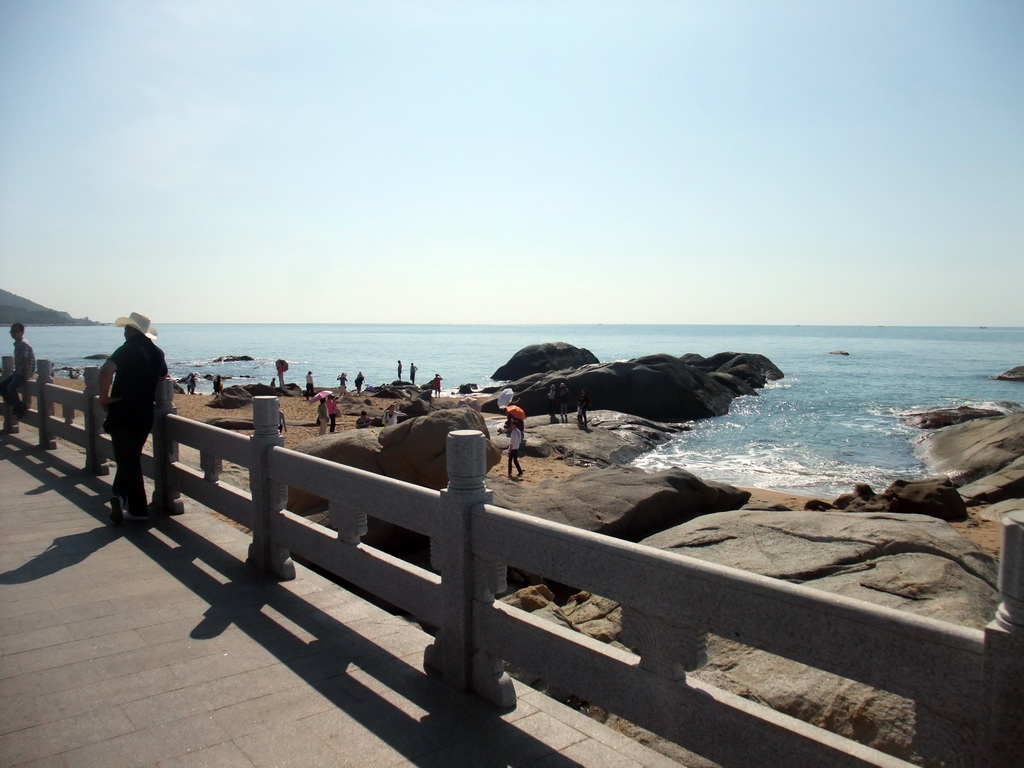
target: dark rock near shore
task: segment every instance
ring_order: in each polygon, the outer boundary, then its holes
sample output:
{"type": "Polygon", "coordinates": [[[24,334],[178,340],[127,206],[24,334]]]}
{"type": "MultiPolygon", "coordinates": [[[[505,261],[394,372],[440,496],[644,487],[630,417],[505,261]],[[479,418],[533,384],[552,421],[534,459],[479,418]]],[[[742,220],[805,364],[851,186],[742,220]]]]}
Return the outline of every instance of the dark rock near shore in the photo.
{"type": "Polygon", "coordinates": [[[839,496],[834,500],[833,505],[836,509],[851,513],[872,513],[887,512],[925,515],[944,520],[960,520],[967,516],[966,506],[961,495],[947,476],[911,481],[897,479],[882,494],[876,494],[869,485],[863,483],[855,485],[853,492],[839,496]]]}
{"type": "Polygon", "coordinates": [[[252,361],[256,358],[246,355],[240,355],[236,356],[231,355],[214,358],[212,362],[235,362],[252,361]]]}
{"type": "Polygon", "coordinates": [[[1001,374],[996,377],[997,380],[1016,381],[1024,381],[1024,366],[1018,366],[1001,374]]]}
{"type": "Polygon", "coordinates": [[[707,373],[715,372],[734,376],[754,388],[763,388],[768,381],[781,380],[785,375],[773,362],[763,355],[752,353],[721,352],[706,358],[692,353],[679,357],[683,362],[707,373]]]}
{"type": "Polygon", "coordinates": [[[991,409],[978,408],[964,405],[956,408],[938,409],[930,411],[905,414],[902,419],[907,426],[928,430],[936,429],[986,417],[1003,415],[1002,411],[991,409]]]}
{"type": "Polygon", "coordinates": [[[106,360],[111,356],[107,353],[96,353],[84,357],[83,359],[90,360],[106,360]]]}
{"type": "MultiPolygon", "coordinates": [[[[725,415],[734,396],[733,390],[696,368],[671,355],[663,354],[647,356],[626,361],[589,365],[574,371],[539,374],[519,380],[512,385],[518,403],[529,414],[547,413],[551,410],[547,395],[550,384],[566,382],[571,393],[573,410],[581,389],[587,389],[592,408],[613,410],[663,422],[681,421],[725,415]]],[[[498,412],[497,397],[491,397],[482,404],[485,412],[498,412]]]]}
{"type": "Polygon", "coordinates": [[[516,352],[508,362],[496,370],[490,377],[497,381],[512,381],[534,374],[573,369],[600,362],[589,350],[571,345],[564,342],[554,342],[527,346],[516,352]]]}

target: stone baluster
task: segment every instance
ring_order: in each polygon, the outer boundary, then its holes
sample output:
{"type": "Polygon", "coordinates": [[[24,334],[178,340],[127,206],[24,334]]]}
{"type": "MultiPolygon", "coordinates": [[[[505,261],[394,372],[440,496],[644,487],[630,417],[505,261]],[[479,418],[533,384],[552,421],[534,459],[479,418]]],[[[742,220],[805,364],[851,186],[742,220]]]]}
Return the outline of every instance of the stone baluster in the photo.
{"type": "Polygon", "coordinates": [[[448,684],[460,690],[473,690],[484,698],[502,707],[514,706],[515,695],[510,678],[504,672],[500,662],[474,648],[472,620],[474,600],[493,601],[495,592],[504,581],[505,569],[503,565],[489,562],[475,562],[471,548],[471,520],[474,507],[491,502],[492,494],[486,487],[486,437],[475,429],[449,432],[446,448],[449,485],[441,492],[439,529],[431,544],[431,560],[442,576],[442,610],[441,625],[435,641],[425,650],[425,666],[439,673],[448,684]]]}
{"type": "Polygon", "coordinates": [[[1024,510],[1016,510],[1005,515],[1002,520],[1003,532],[999,579],[1001,601],[994,619],[985,629],[985,645],[984,666],[987,700],[988,756],[977,763],[992,768],[1009,768],[1024,764],[1024,697],[1020,694],[1024,689],[1024,510]]]}
{"type": "Polygon", "coordinates": [[[86,366],[83,373],[85,385],[84,391],[86,402],[84,411],[86,466],[86,470],[96,475],[100,476],[109,474],[109,466],[100,453],[101,432],[105,414],[99,403],[99,366],[86,366]]]}
{"type": "Polygon", "coordinates": [[[153,499],[155,508],[169,515],[181,515],[184,511],[184,504],[180,497],[180,492],[175,489],[171,480],[171,464],[178,462],[178,443],[169,439],[166,416],[176,414],[173,398],[174,393],[172,380],[166,377],[161,379],[157,383],[153,430],[152,434],[154,462],[154,490],[153,499]]]}
{"type": "MultiPolygon", "coordinates": [[[[45,386],[52,383],[52,363],[48,360],[38,359],[37,364],[37,371],[35,384],[36,396],[36,412],[38,435],[38,446],[44,450],[52,450],[56,448],[56,439],[51,436],[49,420],[53,415],[55,406],[47,400],[45,386]]],[[[25,393],[25,403],[28,404],[29,390],[28,382],[26,382],[25,393]]]]}
{"type": "MultiPolygon", "coordinates": [[[[0,409],[2,409],[4,420],[3,432],[9,434],[16,434],[20,432],[20,428],[18,420],[14,414],[12,409],[4,400],[0,405],[0,409]]],[[[5,379],[13,374],[14,370],[14,356],[2,356],[2,375],[0,375],[0,380],[5,379]]]]}
{"type": "Polygon", "coordinates": [[[295,568],[289,552],[273,542],[274,517],[284,509],[286,485],[270,479],[268,467],[270,451],[275,447],[283,446],[284,441],[278,430],[279,420],[279,398],[272,396],[258,396],[253,398],[254,433],[251,439],[250,491],[253,505],[253,540],[249,548],[249,562],[262,571],[272,573],[282,580],[295,579],[295,568]]]}

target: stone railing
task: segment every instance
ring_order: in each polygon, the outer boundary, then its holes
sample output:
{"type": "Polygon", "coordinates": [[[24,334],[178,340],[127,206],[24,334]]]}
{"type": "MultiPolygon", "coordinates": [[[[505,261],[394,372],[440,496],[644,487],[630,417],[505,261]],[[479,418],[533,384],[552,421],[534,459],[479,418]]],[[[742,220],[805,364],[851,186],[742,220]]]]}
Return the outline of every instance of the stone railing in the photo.
{"type": "MultiPolygon", "coordinates": [[[[689,673],[703,666],[709,632],[886,691],[987,727],[939,733],[917,748],[925,761],[935,765],[1008,768],[1024,761],[1024,512],[1005,516],[999,611],[984,631],[965,628],[552,523],[493,506],[486,485],[485,436],[475,431],[452,432],[447,439],[449,486],[439,493],[287,450],[278,432],[278,399],[254,397],[254,435],[247,437],[175,416],[170,381],[160,386],[152,456],[145,457],[144,470],[155,481],[154,505],[172,514],[183,511],[183,494],[252,530],[250,561],[285,580],[294,576],[293,554],[392,603],[438,631],[424,662],[454,687],[473,691],[501,707],[515,706],[515,691],[504,669],[506,661],[723,766],[896,766],[908,763],[695,679],[689,673]],[[623,607],[623,639],[636,653],[602,643],[495,600],[509,566],[618,601],[623,607]],[[369,516],[427,535],[431,542],[431,571],[409,563],[363,543],[369,516]],[[313,523],[285,509],[288,486],[307,491],[328,501],[331,528],[313,523]],[[223,461],[248,469],[249,492],[220,481],[223,461]],[[179,462],[179,445],[199,451],[198,468],[179,462]]],[[[39,361],[39,376],[25,387],[34,406],[24,420],[38,430],[40,448],[53,448],[57,437],[84,448],[86,469],[101,474],[113,453],[100,428],[96,368],[86,369],[85,393],[51,384],[48,361],[39,361]]],[[[17,431],[17,423],[4,407],[4,432],[17,431]]]]}

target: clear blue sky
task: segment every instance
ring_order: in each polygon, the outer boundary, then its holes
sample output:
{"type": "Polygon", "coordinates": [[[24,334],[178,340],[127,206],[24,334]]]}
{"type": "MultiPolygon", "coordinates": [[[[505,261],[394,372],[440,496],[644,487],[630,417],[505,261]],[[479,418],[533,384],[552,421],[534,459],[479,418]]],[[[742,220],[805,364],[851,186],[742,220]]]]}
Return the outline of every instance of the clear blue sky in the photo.
{"type": "Polygon", "coordinates": [[[105,321],[138,310],[155,322],[453,322],[1024,325],[1024,3],[1019,0],[603,2],[456,2],[5,0],[0,4],[0,287],[56,309],[105,321]]]}

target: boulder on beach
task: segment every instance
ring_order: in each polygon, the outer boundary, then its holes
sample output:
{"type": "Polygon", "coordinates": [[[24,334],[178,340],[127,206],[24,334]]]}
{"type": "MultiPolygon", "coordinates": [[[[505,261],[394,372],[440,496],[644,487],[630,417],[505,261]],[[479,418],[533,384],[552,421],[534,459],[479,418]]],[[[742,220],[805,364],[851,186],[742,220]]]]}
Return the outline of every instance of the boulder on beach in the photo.
{"type": "Polygon", "coordinates": [[[967,484],[999,471],[1024,455],[1024,413],[1011,413],[942,428],[929,434],[924,445],[927,453],[933,461],[935,470],[948,475],[959,484],[967,484]]]}
{"type": "Polygon", "coordinates": [[[214,395],[208,406],[212,408],[229,409],[235,409],[248,407],[252,405],[253,395],[243,387],[239,386],[231,386],[214,395]]]}
{"type": "MultiPolygon", "coordinates": [[[[622,361],[589,365],[576,370],[534,375],[515,382],[512,386],[518,404],[530,415],[550,412],[550,403],[547,396],[551,384],[566,383],[570,391],[573,407],[581,389],[586,389],[593,409],[607,409],[664,422],[679,422],[726,414],[735,395],[731,388],[714,379],[708,374],[672,355],[659,354],[622,361]]],[[[482,405],[484,412],[498,412],[497,396],[492,396],[482,405]]]]}
{"type": "Polygon", "coordinates": [[[1024,455],[996,472],[984,476],[970,483],[959,488],[959,493],[963,498],[978,502],[992,503],[1010,499],[1024,499],[1024,455]]]}
{"type": "Polygon", "coordinates": [[[507,362],[492,373],[491,378],[496,381],[511,381],[535,374],[578,368],[585,365],[594,364],[600,362],[588,349],[579,348],[564,342],[549,342],[525,347],[516,352],[507,362]]]}
{"type": "Polygon", "coordinates": [[[706,482],[683,469],[671,469],[651,474],[638,468],[619,466],[581,471],[564,480],[547,480],[536,486],[502,484],[492,489],[496,505],[544,519],[636,542],[652,533],[711,512],[739,508],[749,499],[750,493],[722,483],[706,482]]]}

